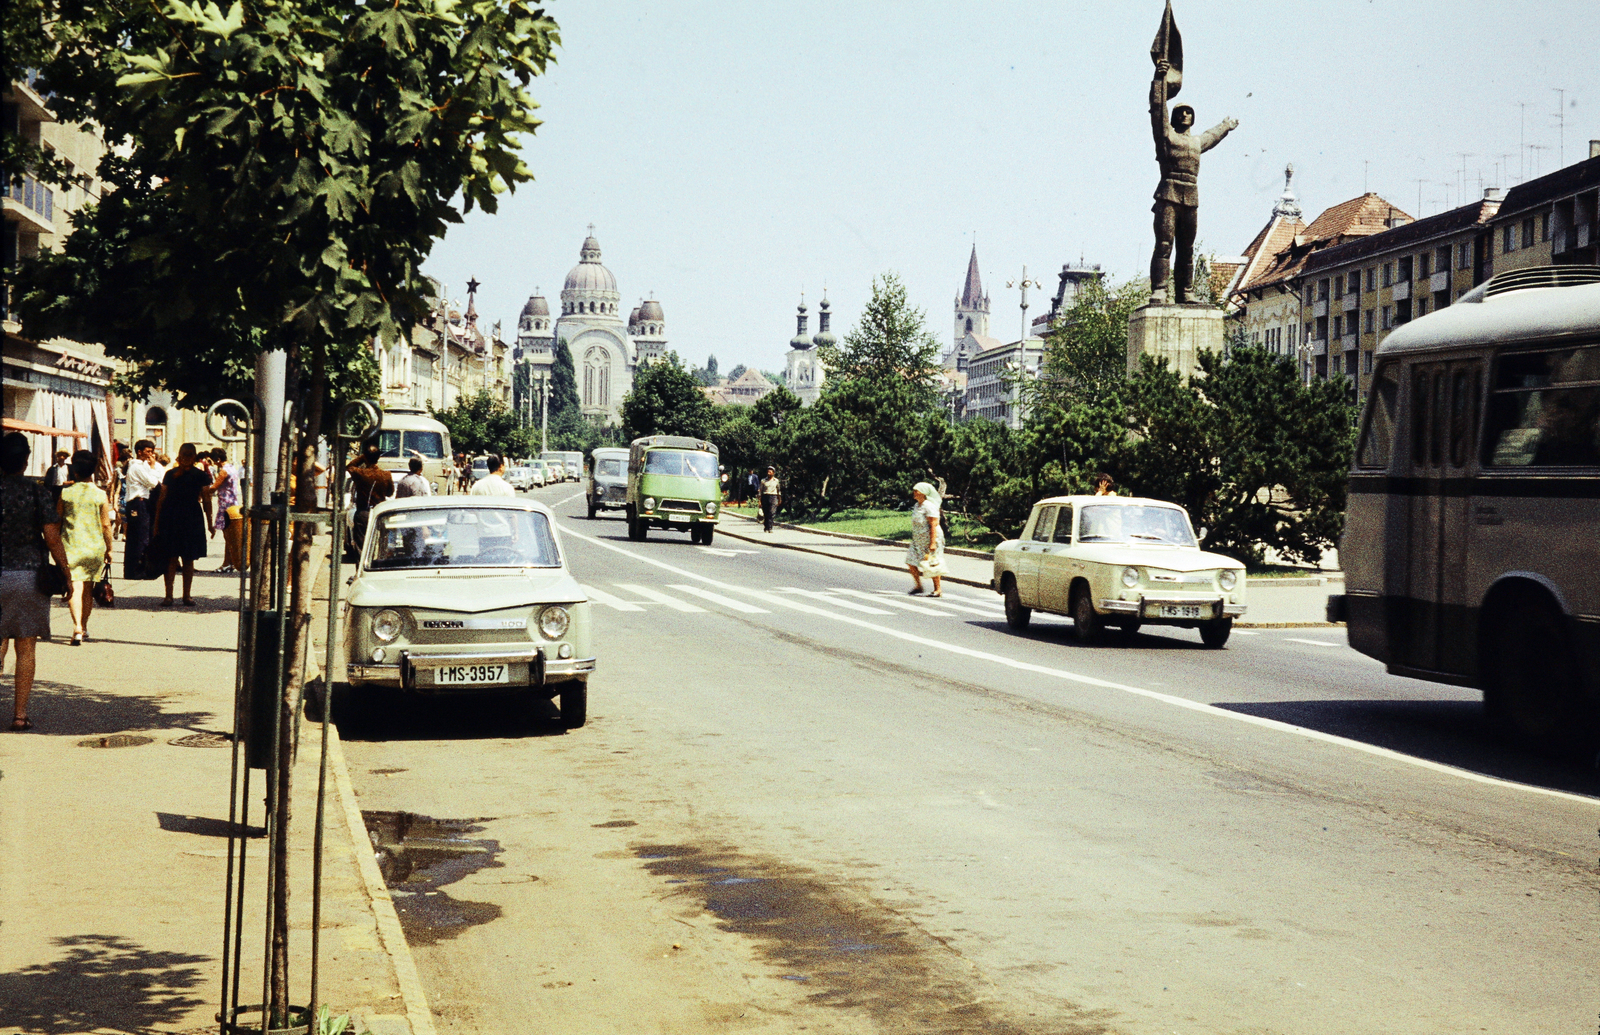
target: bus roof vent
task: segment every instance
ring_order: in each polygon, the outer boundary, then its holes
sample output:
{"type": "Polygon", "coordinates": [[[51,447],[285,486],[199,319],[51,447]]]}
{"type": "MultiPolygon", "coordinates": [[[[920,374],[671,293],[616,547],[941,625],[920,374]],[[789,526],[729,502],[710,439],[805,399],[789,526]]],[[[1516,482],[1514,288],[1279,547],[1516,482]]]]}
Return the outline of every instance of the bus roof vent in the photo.
{"type": "Polygon", "coordinates": [[[1584,265],[1554,265],[1515,270],[1496,275],[1486,284],[1485,296],[1490,297],[1509,292],[1537,288],[1567,287],[1594,284],[1600,284],[1600,266],[1584,265]]]}

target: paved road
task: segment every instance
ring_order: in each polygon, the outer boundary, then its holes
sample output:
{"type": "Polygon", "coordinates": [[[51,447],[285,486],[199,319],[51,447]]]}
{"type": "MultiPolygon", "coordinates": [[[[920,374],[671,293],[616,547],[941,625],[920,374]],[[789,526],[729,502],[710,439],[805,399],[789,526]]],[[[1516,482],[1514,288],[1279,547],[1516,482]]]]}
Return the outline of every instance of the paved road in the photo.
{"type": "Polygon", "coordinates": [[[1595,928],[1597,781],[1592,774],[1495,747],[1483,733],[1476,693],[1386,676],[1330,630],[1238,630],[1225,651],[1204,650],[1194,632],[1157,629],[1088,649],[1071,643],[1067,623],[1042,617],[1023,635],[1007,630],[996,598],[973,588],[948,591],[942,602],[903,596],[908,579],[862,566],[720,539],[708,549],[656,531],[645,544],[627,542],[620,520],[585,521],[569,484],[534,492],[559,512],[572,567],[596,603],[601,669],[591,684],[591,725],[569,734],[511,729],[493,706],[440,701],[354,712],[344,724],[357,788],[373,807],[472,818],[491,864],[446,889],[478,908],[413,922],[420,962],[446,1031],[534,1030],[559,1018],[565,1031],[813,1029],[1038,1032],[1571,1032],[1589,1030],[1600,1007],[1595,928]],[[656,943],[619,933],[634,912],[656,926],[656,943]]]}

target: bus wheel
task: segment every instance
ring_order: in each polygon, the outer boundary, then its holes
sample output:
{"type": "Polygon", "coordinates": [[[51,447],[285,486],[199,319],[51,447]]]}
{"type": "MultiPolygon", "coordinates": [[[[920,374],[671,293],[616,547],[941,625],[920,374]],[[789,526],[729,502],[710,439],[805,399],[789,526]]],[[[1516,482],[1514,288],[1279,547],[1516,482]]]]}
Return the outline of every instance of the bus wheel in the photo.
{"type": "Polygon", "coordinates": [[[1585,725],[1582,704],[1581,680],[1566,633],[1566,619],[1545,595],[1528,591],[1502,603],[1488,618],[1484,666],[1486,710],[1494,729],[1528,746],[1543,748],[1572,748],[1585,725]]]}

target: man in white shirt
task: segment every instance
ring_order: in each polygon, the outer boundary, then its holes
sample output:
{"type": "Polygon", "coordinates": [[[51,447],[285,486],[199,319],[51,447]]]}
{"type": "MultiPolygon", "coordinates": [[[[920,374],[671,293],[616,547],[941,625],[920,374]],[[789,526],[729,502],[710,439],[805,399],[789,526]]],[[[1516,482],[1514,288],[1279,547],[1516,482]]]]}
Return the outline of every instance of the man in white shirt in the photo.
{"type": "Polygon", "coordinates": [[[497,455],[489,455],[486,459],[488,474],[471,487],[469,495],[515,497],[515,491],[509,483],[504,480],[500,473],[503,467],[503,459],[497,455]]]}
{"type": "Polygon", "coordinates": [[[423,457],[419,454],[413,456],[409,462],[409,473],[396,484],[395,498],[424,497],[433,495],[431,486],[422,473],[425,465],[423,457]]]}
{"type": "Polygon", "coordinates": [[[141,439],[134,446],[134,458],[129,460],[125,477],[126,495],[126,547],[124,565],[124,578],[141,580],[144,576],[144,554],[149,542],[154,507],[166,469],[156,462],[154,443],[147,439],[141,439]]]}

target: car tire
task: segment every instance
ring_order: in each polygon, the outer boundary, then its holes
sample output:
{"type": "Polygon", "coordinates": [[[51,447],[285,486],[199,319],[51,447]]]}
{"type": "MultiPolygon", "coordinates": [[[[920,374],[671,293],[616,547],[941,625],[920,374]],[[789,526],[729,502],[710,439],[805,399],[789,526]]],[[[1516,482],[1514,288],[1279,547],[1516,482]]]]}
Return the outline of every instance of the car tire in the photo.
{"type": "Polygon", "coordinates": [[[1006,621],[1009,628],[1015,631],[1022,631],[1028,628],[1030,623],[1032,610],[1022,604],[1014,581],[1008,581],[1005,586],[1003,595],[1006,621]]]}
{"type": "Polygon", "coordinates": [[[587,681],[580,680],[565,684],[559,695],[559,709],[562,725],[569,730],[579,728],[586,724],[587,700],[587,681]]]}
{"type": "Polygon", "coordinates": [[[716,529],[714,525],[706,524],[701,526],[701,545],[709,545],[712,543],[716,529]]]}
{"type": "Polygon", "coordinates": [[[1100,640],[1105,620],[1095,611],[1090,592],[1086,589],[1080,589],[1073,598],[1072,613],[1074,624],[1074,634],[1080,644],[1091,645],[1100,640]]]}
{"type": "Polygon", "coordinates": [[[594,520],[596,516],[597,510],[596,504],[592,498],[590,498],[587,504],[587,518],[590,520],[594,520]]]}
{"type": "Polygon", "coordinates": [[[1201,622],[1199,626],[1199,631],[1203,644],[1210,649],[1220,649],[1225,645],[1231,633],[1233,620],[1230,616],[1201,622]]]}

